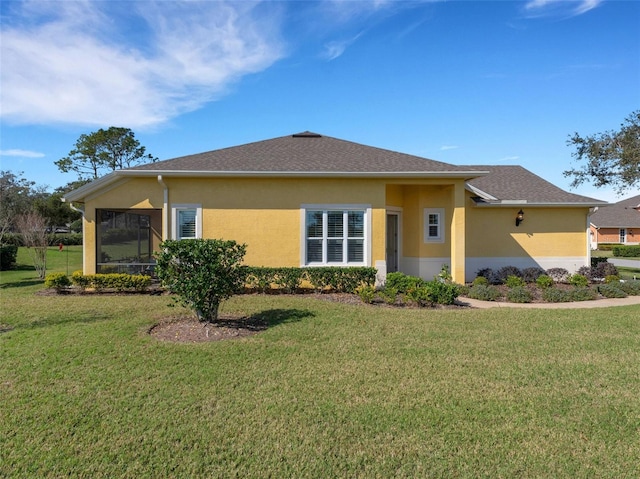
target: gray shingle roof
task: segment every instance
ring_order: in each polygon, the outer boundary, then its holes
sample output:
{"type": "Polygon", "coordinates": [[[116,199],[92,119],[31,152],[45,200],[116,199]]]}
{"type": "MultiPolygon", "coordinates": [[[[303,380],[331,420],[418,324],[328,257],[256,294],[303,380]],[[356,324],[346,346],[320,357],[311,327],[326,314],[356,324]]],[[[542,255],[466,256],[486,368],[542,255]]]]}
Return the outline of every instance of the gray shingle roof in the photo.
{"type": "Polygon", "coordinates": [[[605,204],[606,202],[567,192],[520,166],[509,166],[473,165],[479,169],[490,171],[489,175],[469,180],[467,183],[478,196],[477,203],[482,204],[522,203],[527,204],[605,204]]]}
{"type": "Polygon", "coordinates": [[[606,207],[600,208],[595,213],[591,215],[590,220],[593,225],[600,228],[640,228],[640,211],[635,208],[640,208],[640,195],[638,195],[618,202],[606,207]]]}
{"type": "Polygon", "coordinates": [[[128,170],[156,171],[195,172],[349,172],[356,173],[373,172],[449,172],[482,171],[477,167],[462,167],[389,150],[369,146],[308,132],[297,134],[201,153],[134,167],[128,170]]]}

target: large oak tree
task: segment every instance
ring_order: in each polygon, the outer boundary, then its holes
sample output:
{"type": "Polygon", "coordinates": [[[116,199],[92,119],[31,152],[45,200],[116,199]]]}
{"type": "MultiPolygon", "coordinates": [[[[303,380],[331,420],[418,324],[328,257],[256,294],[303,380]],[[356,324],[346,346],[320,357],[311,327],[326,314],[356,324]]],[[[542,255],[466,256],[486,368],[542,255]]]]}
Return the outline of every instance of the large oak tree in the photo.
{"type": "Polygon", "coordinates": [[[572,134],[567,143],[577,149],[572,155],[581,165],[564,172],[565,177],[574,177],[570,186],[575,187],[589,181],[597,188],[608,186],[612,187],[621,194],[628,190],[640,185],[640,109],[630,114],[621,125],[620,130],[616,131],[608,131],[583,137],[576,133],[572,134]]]}

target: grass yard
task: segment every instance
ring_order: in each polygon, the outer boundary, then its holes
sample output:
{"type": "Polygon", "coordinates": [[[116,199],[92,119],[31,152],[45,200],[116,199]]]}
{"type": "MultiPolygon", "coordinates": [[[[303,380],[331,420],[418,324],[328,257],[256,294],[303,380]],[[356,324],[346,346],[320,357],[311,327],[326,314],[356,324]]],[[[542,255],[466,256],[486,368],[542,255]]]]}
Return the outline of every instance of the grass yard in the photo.
{"type": "Polygon", "coordinates": [[[159,319],[183,312],[169,306],[167,296],[36,296],[43,286],[24,270],[3,273],[0,282],[0,477],[149,477],[314,477],[411,477],[543,477],[554,478],[597,477],[637,478],[640,468],[640,307],[581,310],[420,310],[347,305],[303,297],[245,295],[226,302],[222,311],[281,318],[264,332],[244,339],[190,345],[158,342],[146,333],[159,319]]]}

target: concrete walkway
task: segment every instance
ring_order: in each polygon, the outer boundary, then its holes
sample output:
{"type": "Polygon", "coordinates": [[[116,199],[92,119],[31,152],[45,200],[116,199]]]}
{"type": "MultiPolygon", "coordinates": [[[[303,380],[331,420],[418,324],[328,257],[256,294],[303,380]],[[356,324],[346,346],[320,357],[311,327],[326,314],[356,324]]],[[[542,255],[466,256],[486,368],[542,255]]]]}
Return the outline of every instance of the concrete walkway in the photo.
{"type": "Polygon", "coordinates": [[[640,296],[629,296],[626,298],[609,298],[587,301],[568,302],[558,303],[514,303],[504,302],[484,301],[463,297],[458,297],[457,304],[481,309],[494,308],[519,308],[542,309],[574,309],[597,308],[634,305],[639,306],[639,317],[640,315],[640,296]]]}

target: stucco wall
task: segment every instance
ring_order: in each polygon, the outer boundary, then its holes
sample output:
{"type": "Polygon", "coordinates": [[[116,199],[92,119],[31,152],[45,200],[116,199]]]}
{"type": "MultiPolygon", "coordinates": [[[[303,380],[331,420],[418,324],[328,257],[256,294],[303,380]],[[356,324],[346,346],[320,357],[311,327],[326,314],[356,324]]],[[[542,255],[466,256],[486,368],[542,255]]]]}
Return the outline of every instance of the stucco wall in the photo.
{"type": "Polygon", "coordinates": [[[563,267],[572,272],[589,263],[590,252],[588,251],[587,222],[588,208],[534,207],[525,204],[509,207],[483,207],[475,206],[469,195],[467,213],[466,247],[467,253],[467,280],[472,279],[478,269],[482,267],[498,268],[509,265],[520,267],[538,266],[547,269],[554,267],[563,267]],[[524,213],[524,221],[516,228],[515,219],[520,208],[524,213]]]}
{"type": "MultiPolygon", "coordinates": [[[[205,238],[231,239],[248,245],[245,260],[247,264],[265,266],[301,266],[301,220],[300,207],[304,204],[366,205],[371,207],[371,222],[370,255],[367,259],[371,266],[385,259],[385,183],[379,180],[363,179],[320,179],[228,178],[222,179],[190,178],[162,178],[169,191],[169,205],[184,204],[200,204],[202,208],[202,233],[205,238]]],[[[155,178],[129,180],[117,185],[86,203],[85,224],[86,228],[85,269],[89,273],[95,265],[95,225],[95,208],[163,208],[163,188],[155,178]]],[[[170,223],[166,229],[170,233],[172,229],[170,223]]],[[[172,215],[165,215],[170,222],[172,215]]]]}

